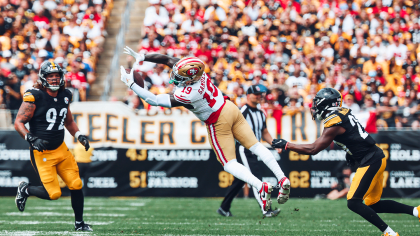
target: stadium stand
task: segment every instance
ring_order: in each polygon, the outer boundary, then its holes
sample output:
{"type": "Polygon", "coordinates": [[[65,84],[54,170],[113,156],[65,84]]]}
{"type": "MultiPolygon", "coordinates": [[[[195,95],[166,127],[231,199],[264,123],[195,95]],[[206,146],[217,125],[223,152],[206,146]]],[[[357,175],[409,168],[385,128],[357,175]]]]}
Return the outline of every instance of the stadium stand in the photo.
{"type": "Polygon", "coordinates": [[[67,87],[74,92],[74,101],[87,101],[90,86],[95,80],[96,64],[102,49],[105,33],[104,28],[113,6],[113,0],[82,0],[78,1],[70,0],[61,1],[43,0],[30,1],[26,0],[6,0],[0,2],[0,85],[0,116],[2,121],[7,123],[10,115],[12,120],[22,100],[22,94],[36,82],[38,69],[43,60],[53,61],[61,66],[68,72],[65,77],[67,87]]]}
{"type": "MultiPolygon", "coordinates": [[[[352,108],[353,112],[369,132],[376,132],[377,128],[398,127],[419,128],[419,114],[417,106],[420,67],[418,61],[420,30],[419,26],[420,8],[418,1],[359,0],[355,1],[323,0],[319,1],[312,0],[274,0],[264,1],[248,0],[216,1],[187,1],[149,0],[150,7],[146,9],[144,38],[139,42],[138,51],[145,53],[161,53],[176,57],[197,56],[207,64],[206,71],[221,90],[240,106],[243,104],[246,88],[252,84],[258,84],[267,91],[265,107],[268,112],[280,119],[283,113],[291,114],[311,108],[312,97],[323,87],[334,87],[343,94],[344,106],[352,108]]],[[[168,73],[171,69],[145,62],[133,68],[145,76],[153,93],[163,93],[171,90],[168,73]]],[[[132,98],[129,94],[127,100],[132,98]]]]}

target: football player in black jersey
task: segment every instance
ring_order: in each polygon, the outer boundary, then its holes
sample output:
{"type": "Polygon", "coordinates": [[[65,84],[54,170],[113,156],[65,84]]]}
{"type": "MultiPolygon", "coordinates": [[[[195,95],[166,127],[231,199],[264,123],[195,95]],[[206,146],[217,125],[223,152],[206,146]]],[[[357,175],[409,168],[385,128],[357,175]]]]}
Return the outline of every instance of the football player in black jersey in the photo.
{"type": "Polygon", "coordinates": [[[321,136],[313,144],[294,144],[282,139],[273,140],[272,147],[286,150],[290,150],[301,154],[314,155],[326,148],[334,141],[338,145],[342,147],[346,152],[346,160],[351,164],[358,164],[358,168],[351,184],[350,189],[347,195],[348,204],[348,208],[361,216],[374,225],[387,236],[392,236],[397,235],[376,213],[403,213],[419,217],[420,207],[413,207],[390,200],[380,200],[383,189],[383,175],[386,165],[386,159],[382,150],[377,146],[373,138],[365,131],[363,127],[351,113],[350,109],[342,108],[342,96],[337,90],[330,88],[324,88],[317,93],[313,101],[312,111],[313,119],[323,120],[324,126],[324,130],[321,136]]]}
{"type": "Polygon", "coordinates": [[[72,206],[75,214],[75,230],[80,231],[92,231],[91,227],[83,222],[83,216],[84,198],[82,190],[82,182],[79,175],[79,170],[75,159],[64,142],[64,126],[88,151],[89,147],[89,143],[88,139],[85,135],[81,135],[77,126],[73,119],[69,108],[69,104],[72,99],[72,94],[69,90],[65,89],[64,82],[64,73],[60,66],[52,62],[46,61],[41,66],[38,76],[40,82],[24,93],[23,102],[20,107],[14,126],[17,131],[30,145],[31,162],[42,183],[42,186],[33,186],[30,184],[22,181],[19,184],[15,201],[17,206],[20,211],[24,211],[27,198],[30,196],[35,196],[42,199],[52,200],[56,200],[62,195],[57,176],[58,173],[70,190],[72,206]],[[24,125],[29,122],[29,131],[24,125]]]}

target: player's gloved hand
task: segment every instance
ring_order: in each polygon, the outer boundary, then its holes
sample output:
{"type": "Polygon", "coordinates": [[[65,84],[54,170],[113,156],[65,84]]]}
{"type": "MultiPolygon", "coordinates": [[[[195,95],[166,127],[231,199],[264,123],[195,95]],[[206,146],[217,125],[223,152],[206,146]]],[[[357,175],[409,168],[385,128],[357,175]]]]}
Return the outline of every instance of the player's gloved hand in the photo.
{"type": "Polygon", "coordinates": [[[42,151],[47,150],[46,147],[46,146],[49,142],[45,140],[39,138],[35,136],[30,133],[27,133],[27,136],[26,134],[25,139],[30,145],[32,147],[36,150],[40,152],[44,152],[42,151]]]}
{"type": "Polygon", "coordinates": [[[347,154],[346,152],[346,157],[345,155],[346,159],[347,165],[351,167],[355,165],[355,161],[348,152],[347,154]]]}
{"type": "Polygon", "coordinates": [[[78,138],[79,142],[84,146],[86,151],[88,151],[90,147],[88,137],[84,135],[79,135],[78,138]]]}
{"type": "Polygon", "coordinates": [[[285,149],[286,151],[286,147],[288,142],[286,140],[282,139],[273,139],[271,146],[274,148],[275,148],[285,149]]]}
{"type": "Polygon", "coordinates": [[[135,64],[137,64],[142,61],[144,61],[145,57],[145,54],[141,53],[137,53],[129,47],[127,45],[124,49],[124,53],[130,55],[134,57],[136,61],[135,64]]]}
{"type": "Polygon", "coordinates": [[[122,65],[120,69],[121,73],[121,81],[125,83],[130,89],[134,82],[133,72],[133,69],[131,70],[129,74],[127,74],[125,69],[122,65]]]}

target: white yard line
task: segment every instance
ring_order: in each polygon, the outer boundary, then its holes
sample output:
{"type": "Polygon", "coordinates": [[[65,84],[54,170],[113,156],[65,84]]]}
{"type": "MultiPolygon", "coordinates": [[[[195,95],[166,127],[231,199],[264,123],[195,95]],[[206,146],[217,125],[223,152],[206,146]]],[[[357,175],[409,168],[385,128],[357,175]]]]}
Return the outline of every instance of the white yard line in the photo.
{"type": "MultiPolygon", "coordinates": [[[[137,210],[136,208],[122,207],[84,207],[84,210],[87,211],[106,210],[120,211],[124,211],[137,210]]],[[[69,210],[73,211],[72,207],[68,206],[69,207],[56,206],[52,206],[46,207],[41,206],[37,207],[28,207],[29,209],[42,210],[69,210]]]]}
{"type": "MultiPolygon", "coordinates": [[[[29,225],[48,224],[68,224],[72,225],[75,223],[72,221],[6,221],[2,220],[4,221],[0,221],[1,224],[11,224],[16,225],[14,224],[29,225]]],[[[89,223],[91,225],[108,225],[114,223],[113,221],[104,222],[98,221],[90,221],[86,222],[89,223]]]]}
{"type": "MultiPolygon", "coordinates": [[[[44,212],[28,213],[22,212],[24,213],[18,212],[8,212],[3,214],[10,216],[74,216],[74,213],[67,213],[49,212],[44,212]]],[[[95,213],[96,214],[90,213],[85,213],[84,216],[95,216],[114,217],[122,217],[127,216],[124,214],[113,214],[95,213]]]]}
{"type": "MultiPolygon", "coordinates": [[[[11,236],[9,235],[16,236],[26,236],[45,235],[67,235],[78,236],[97,235],[99,235],[94,233],[96,232],[79,232],[59,231],[32,231],[12,230],[2,230],[4,231],[0,231],[0,235],[4,235],[11,236]]],[[[124,235],[145,235],[143,234],[134,234],[124,233],[124,235]]],[[[108,234],[100,233],[100,235],[116,235],[114,234],[108,234]]]]}

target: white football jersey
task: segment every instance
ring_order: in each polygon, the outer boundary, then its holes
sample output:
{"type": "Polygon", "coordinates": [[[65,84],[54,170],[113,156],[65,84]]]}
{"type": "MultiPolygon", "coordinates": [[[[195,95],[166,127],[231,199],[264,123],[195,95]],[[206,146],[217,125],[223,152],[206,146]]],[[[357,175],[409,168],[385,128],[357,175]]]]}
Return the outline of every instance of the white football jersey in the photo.
{"type": "Polygon", "coordinates": [[[218,115],[225,102],[222,92],[210,81],[210,79],[206,73],[203,73],[201,80],[193,84],[183,87],[177,87],[173,95],[176,100],[181,103],[190,105],[194,107],[193,109],[188,109],[192,112],[202,121],[208,123],[213,123],[217,121],[218,115]]]}

